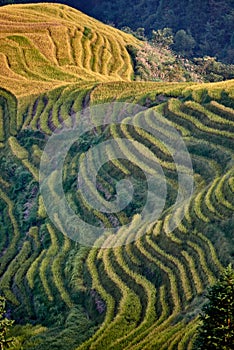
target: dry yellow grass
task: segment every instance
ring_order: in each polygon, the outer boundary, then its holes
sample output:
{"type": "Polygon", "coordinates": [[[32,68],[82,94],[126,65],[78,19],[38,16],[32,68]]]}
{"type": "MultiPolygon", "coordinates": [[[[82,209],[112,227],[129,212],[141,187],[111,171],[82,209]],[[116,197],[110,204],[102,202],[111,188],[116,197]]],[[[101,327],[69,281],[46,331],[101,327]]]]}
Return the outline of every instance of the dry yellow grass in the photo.
{"type": "Polygon", "coordinates": [[[114,98],[116,93],[119,98],[125,98],[134,93],[136,102],[145,92],[148,96],[172,91],[174,95],[183,94],[192,94],[194,99],[199,102],[205,94],[218,99],[223,91],[233,97],[234,80],[212,84],[173,84],[169,86],[163,83],[159,85],[155,83],[130,83],[133,72],[131,59],[126,49],[127,45],[139,46],[140,42],[134,37],[93,19],[78,11],[65,5],[48,3],[16,5],[4,6],[0,8],[0,86],[10,91],[18,97],[42,93],[63,85],[87,81],[95,83],[112,83],[111,90],[109,84],[105,87],[101,84],[100,89],[96,89],[94,98],[103,101],[114,98]]]}
{"type": "Polygon", "coordinates": [[[91,18],[78,11],[67,6],[58,4],[40,3],[41,4],[17,5],[8,5],[0,8],[0,85],[13,93],[17,96],[21,96],[33,93],[40,93],[58,86],[85,80],[96,82],[121,81],[130,81],[133,71],[130,57],[125,47],[130,44],[138,47],[140,43],[136,38],[91,18]]]}

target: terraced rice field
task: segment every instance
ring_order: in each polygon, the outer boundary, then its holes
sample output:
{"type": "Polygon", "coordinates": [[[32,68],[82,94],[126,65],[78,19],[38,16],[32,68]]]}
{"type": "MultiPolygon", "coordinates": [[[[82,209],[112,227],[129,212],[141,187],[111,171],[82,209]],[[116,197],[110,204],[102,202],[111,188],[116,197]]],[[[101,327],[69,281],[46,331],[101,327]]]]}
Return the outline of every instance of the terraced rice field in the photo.
{"type": "MultiPolygon", "coordinates": [[[[229,261],[233,261],[234,159],[234,122],[233,81],[213,84],[138,83],[130,82],[132,70],[126,47],[134,39],[64,6],[48,5],[8,6],[0,8],[1,24],[0,47],[2,58],[0,101],[0,211],[1,240],[0,245],[0,293],[6,297],[16,321],[46,325],[37,336],[43,349],[67,346],[58,336],[64,329],[79,335],[82,331],[68,320],[79,306],[88,319],[97,320],[92,331],[84,330],[83,341],[74,342],[70,348],[79,350],[92,349],[148,349],[195,349],[194,344],[200,308],[204,300],[204,292],[216,279],[229,261]],[[71,150],[64,165],[64,177],[67,182],[67,198],[75,203],[79,215],[107,228],[127,223],[130,215],[134,217],[128,229],[121,227],[116,235],[109,235],[100,243],[105,247],[111,244],[117,247],[104,249],[84,247],[62,234],[64,218],[56,216],[56,227],[48,218],[39,189],[39,166],[42,153],[49,136],[58,128],[75,126],[77,120],[74,114],[90,106],[111,101],[133,102],[148,106],[147,112],[136,114],[133,128],[123,123],[96,129],[83,143],[82,147],[71,150]],[[76,187],[77,168],[84,152],[104,135],[108,135],[116,139],[123,157],[110,161],[97,175],[97,187],[103,199],[111,199],[116,193],[116,181],[131,175],[136,177],[136,184],[144,186],[144,180],[137,167],[149,169],[149,157],[142,158],[142,150],[147,149],[152,160],[160,164],[167,180],[167,195],[164,212],[152,225],[142,225],[140,212],[124,212],[104,214],[86,205],[76,187]],[[178,188],[177,170],[169,151],[152,133],[146,132],[144,126],[163,134],[168,139],[175,140],[175,134],[164,127],[167,120],[184,140],[192,160],[195,188],[191,201],[185,206],[172,211],[178,188]],[[143,145],[137,149],[124,147],[123,137],[143,145]],[[131,243],[134,227],[139,227],[138,239],[131,243]],[[179,222],[175,230],[169,230],[171,222],[179,222]],[[161,114],[161,125],[155,118],[155,111],[161,114]],[[179,223],[180,213],[184,212],[183,220],[179,223]],[[126,162],[123,158],[130,158],[132,162],[126,162]],[[95,312],[90,311],[90,303],[95,312]]],[[[81,169],[86,187],[91,187],[88,174],[81,169]]],[[[116,149],[110,147],[108,151],[111,156],[115,155],[116,149]]],[[[91,165],[95,168],[95,159],[89,159],[91,165]]],[[[53,192],[55,201],[59,194],[53,192]]],[[[56,170],[53,175],[56,180],[56,170]]]]}
{"type": "Polygon", "coordinates": [[[64,5],[46,4],[41,5],[26,5],[3,6],[0,10],[0,82],[1,86],[13,92],[18,96],[27,94],[30,89],[30,94],[37,94],[43,91],[49,90],[57,86],[78,82],[89,81],[93,82],[112,81],[130,81],[133,74],[131,59],[127,51],[127,45],[139,46],[139,42],[134,37],[107,26],[77,11],[64,5]]]}

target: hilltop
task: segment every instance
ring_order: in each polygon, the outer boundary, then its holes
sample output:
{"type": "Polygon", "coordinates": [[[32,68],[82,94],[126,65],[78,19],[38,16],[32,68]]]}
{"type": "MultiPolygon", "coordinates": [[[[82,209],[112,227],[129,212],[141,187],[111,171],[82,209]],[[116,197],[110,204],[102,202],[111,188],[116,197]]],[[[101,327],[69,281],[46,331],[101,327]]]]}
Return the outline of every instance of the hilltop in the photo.
{"type": "MultiPolygon", "coordinates": [[[[176,43],[173,48],[180,53],[185,50],[189,57],[215,56],[220,61],[227,63],[234,63],[234,37],[233,33],[234,29],[233,25],[234,21],[234,5],[232,0],[205,0],[201,1],[193,0],[189,1],[183,0],[178,1],[174,0],[144,0],[140,1],[132,0],[127,1],[123,0],[114,1],[110,0],[92,0],[88,1],[78,0],[61,0],[60,2],[76,8],[99,20],[112,25],[118,28],[129,27],[134,31],[138,28],[144,28],[148,39],[151,35],[152,30],[157,30],[166,27],[170,27],[175,35],[176,43]],[[182,30],[185,42],[180,43],[178,32],[180,35],[182,30]]],[[[1,0],[1,4],[13,3],[17,3],[17,0],[1,0]]],[[[38,0],[21,0],[22,3],[39,2],[38,0]]]]}
{"type": "Polygon", "coordinates": [[[130,81],[133,74],[131,59],[126,49],[127,45],[139,46],[139,42],[136,38],[111,27],[105,25],[65,5],[51,4],[16,5],[0,7],[0,17],[1,21],[0,32],[0,85],[19,96],[29,90],[33,93],[38,93],[64,84],[80,82],[130,81]]]}
{"type": "MultiPolygon", "coordinates": [[[[205,293],[221,274],[225,266],[234,262],[233,220],[234,202],[234,80],[215,83],[173,82],[148,82],[134,81],[134,72],[128,46],[140,47],[142,43],[132,36],[106,25],[64,5],[43,3],[39,4],[5,6],[0,8],[0,213],[0,293],[7,298],[8,313],[16,322],[11,334],[16,338],[13,350],[95,350],[112,349],[141,350],[196,349],[195,343],[199,312],[205,300],[205,293]],[[72,223],[62,212],[56,211],[60,198],[56,187],[58,159],[46,160],[53,171],[47,183],[52,202],[45,204],[39,185],[39,170],[43,152],[52,133],[56,135],[65,127],[74,129],[81,120],[87,121],[93,129],[81,136],[69,150],[63,164],[63,186],[67,202],[76,212],[77,216],[105,230],[102,243],[93,248],[71,239],[67,224],[72,223]],[[99,200],[111,203],[118,194],[117,186],[119,181],[126,179],[133,182],[134,195],[131,205],[119,212],[109,213],[98,210],[85,201],[77,184],[77,171],[82,172],[84,188],[96,196],[94,185],[91,180],[94,173],[97,159],[89,153],[90,172],[85,168],[83,160],[86,154],[109,139],[116,139],[116,145],[105,148],[109,160],[100,168],[96,177],[99,200]],[[159,218],[152,222],[143,222],[141,211],[146,199],[147,179],[143,172],[152,173],[156,165],[161,167],[167,186],[166,195],[162,193],[162,178],[158,177],[158,195],[164,197],[165,205],[159,218]],[[178,207],[174,206],[178,194],[188,191],[186,181],[180,185],[178,162],[183,164],[182,171],[190,170],[188,164],[183,165],[184,153],[177,151],[182,139],[191,158],[194,186],[191,200],[178,207]],[[145,107],[146,111],[132,115],[124,104],[122,122],[115,125],[116,111],[113,102],[130,103],[145,107]],[[101,113],[103,123],[97,127],[93,113],[85,114],[83,109],[102,108],[104,103],[109,103],[107,113],[101,113]],[[119,228],[115,235],[108,232],[111,227],[119,228]],[[47,215],[50,208],[56,209],[52,218],[47,215]],[[131,144],[125,144],[122,139],[127,139],[131,144]]],[[[82,231],[79,235],[90,238],[90,232],[82,231]]]]}

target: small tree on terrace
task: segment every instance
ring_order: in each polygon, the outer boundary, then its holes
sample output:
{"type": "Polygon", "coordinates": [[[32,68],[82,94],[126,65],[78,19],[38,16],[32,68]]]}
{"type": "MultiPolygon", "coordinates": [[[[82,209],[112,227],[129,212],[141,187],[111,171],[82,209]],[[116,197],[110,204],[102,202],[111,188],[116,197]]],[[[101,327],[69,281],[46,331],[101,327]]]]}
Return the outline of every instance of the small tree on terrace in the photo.
{"type": "Polygon", "coordinates": [[[13,325],[14,321],[10,320],[6,317],[6,301],[4,297],[0,296],[0,349],[3,350],[7,349],[9,345],[11,345],[13,341],[13,339],[7,337],[7,333],[10,327],[13,325]]]}
{"type": "Polygon", "coordinates": [[[203,308],[200,318],[202,322],[198,332],[197,348],[203,350],[229,350],[234,349],[234,271],[231,265],[229,265],[220,279],[210,290],[207,297],[208,297],[209,301],[203,308]]]}

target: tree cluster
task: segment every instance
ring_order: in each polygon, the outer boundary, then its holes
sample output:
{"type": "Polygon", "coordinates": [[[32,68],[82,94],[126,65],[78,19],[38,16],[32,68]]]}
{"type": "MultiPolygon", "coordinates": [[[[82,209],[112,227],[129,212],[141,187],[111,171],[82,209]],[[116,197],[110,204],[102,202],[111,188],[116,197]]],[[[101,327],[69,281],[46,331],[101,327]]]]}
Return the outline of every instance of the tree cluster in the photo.
{"type": "Polygon", "coordinates": [[[201,321],[197,342],[197,348],[201,350],[229,350],[234,349],[234,271],[231,265],[229,265],[220,279],[209,291],[207,297],[209,302],[204,307],[200,317],[201,321]]]}
{"type": "Polygon", "coordinates": [[[218,57],[217,59],[227,63],[234,63],[234,0],[202,0],[181,1],[171,0],[142,0],[144,1],[130,0],[127,2],[124,0],[113,1],[109,0],[92,0],[88,2],[69,0],[64,0],[67,2],[90,15],[107,23],[112,23],[119,28],[126,26],[131,27],[134,31],[138,28],[145,28],[145,34],[149,39],[153,30],[161,30],[164,28],[172,28],[175,38],[173,49],[181,54],[185,54],[189,57],[206,56],[218,57]]]}

